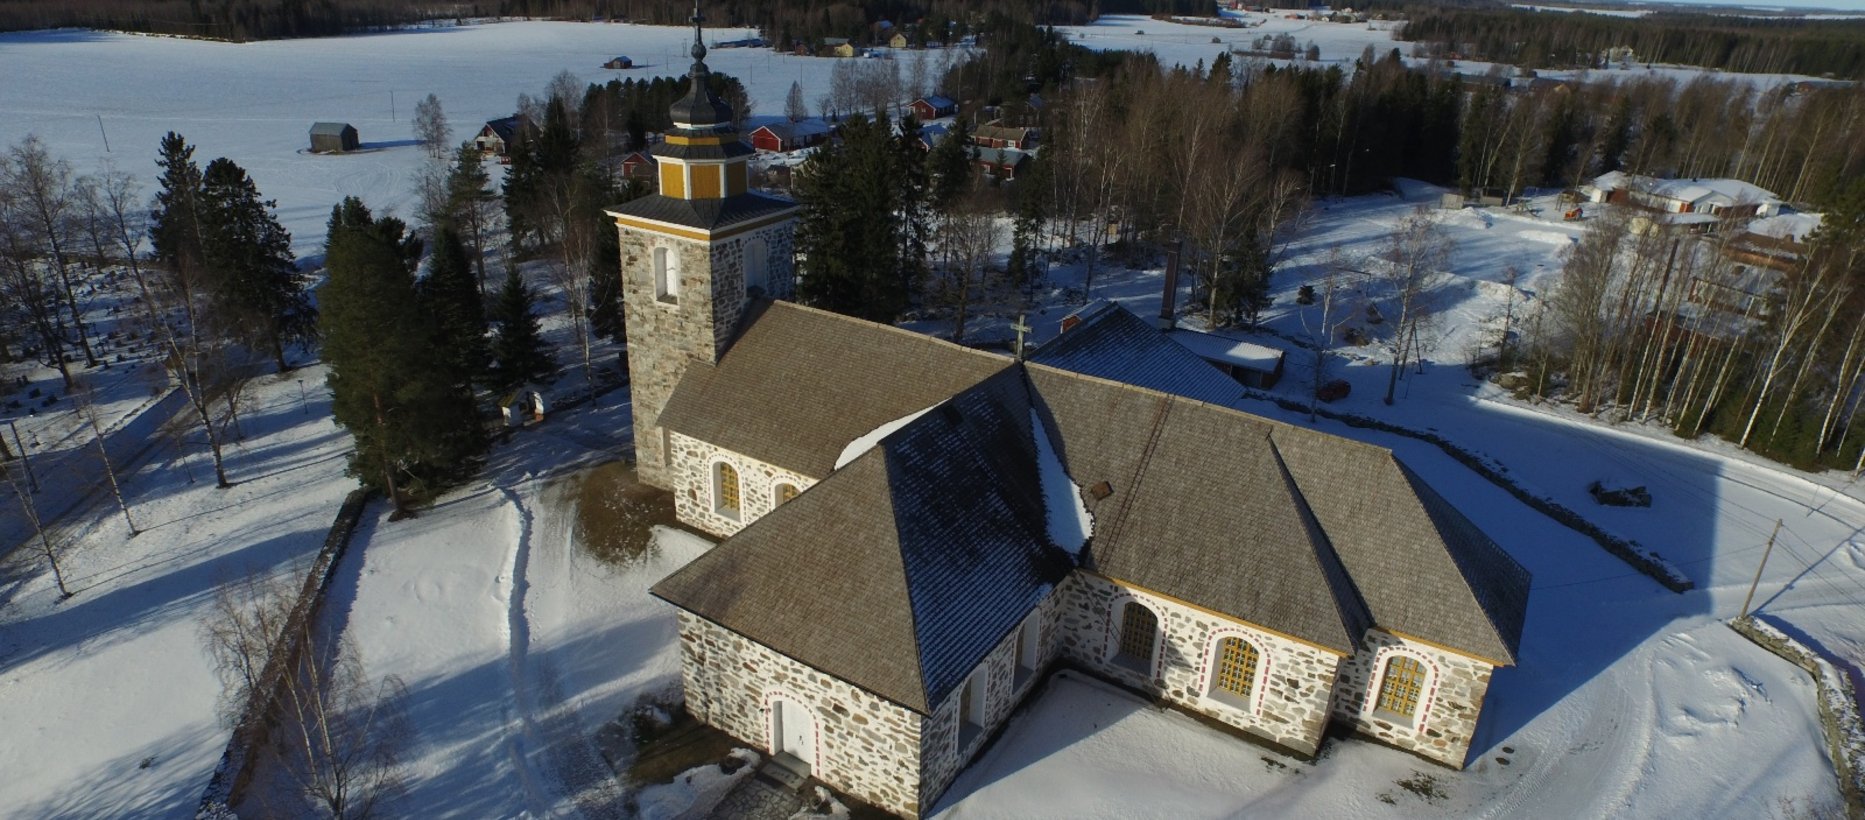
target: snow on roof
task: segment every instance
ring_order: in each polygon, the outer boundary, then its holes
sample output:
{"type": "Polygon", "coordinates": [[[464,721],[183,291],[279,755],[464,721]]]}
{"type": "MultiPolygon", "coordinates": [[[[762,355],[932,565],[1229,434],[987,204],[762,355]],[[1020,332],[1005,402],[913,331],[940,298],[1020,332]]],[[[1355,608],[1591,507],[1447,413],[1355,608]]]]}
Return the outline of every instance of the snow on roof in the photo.
{"type": "Polygon", "coordinates": [[[1042,490],[1048,536],[1054,544],[1079,559],[1082,550],[1093,533],[1093,518],[1083,502],[1080,486],[1073,481],[1059,457],[1037,410],[1033,405],[1029,411],[1038,461],[1040,485],[1042,490]]]}
{"type": "Polygon", "coordinates": [[[1794,213],[1774,216],[1756,220],[1749,224],[1748,231],[1758,235],[1798,242],[1804,242],[1813,231],[1820,227],[1824,215],[1816,213],[1794,213]]]}
{"type": "Polygon", "coordinates": [[[1703,203],[1727,204],[1780,202],[1777,196],[1766,189],[1740,180],[1719,178],[1660,179],[1614,171],[1599,176],[1590,183],[1597,190],[1608,191],[1632,188],[1651,194],[1694,204],[1703,203]]]}
{"type": "Polygon", "coordinates": [[[1219,361],[1261,372],[1272,372],[1285,354],[1279,349],[1236,339],[1184,329],[1178,329],[1168,334],[1170,338],[1205,360],[1219,361]]]}
{"type": "Polygon", "coordinates": [[[871,431],[853,440],[843,448],[835,463],[835,469],[839,470],[878,444],[889,435],[905,426],[939,405],[936,404],[885,423],[871,431]]]}

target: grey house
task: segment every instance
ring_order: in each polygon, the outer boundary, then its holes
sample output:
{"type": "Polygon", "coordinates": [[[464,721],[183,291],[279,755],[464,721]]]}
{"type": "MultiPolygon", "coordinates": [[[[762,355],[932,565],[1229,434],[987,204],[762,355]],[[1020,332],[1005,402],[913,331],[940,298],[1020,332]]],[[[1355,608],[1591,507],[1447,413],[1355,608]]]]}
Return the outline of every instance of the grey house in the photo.
{"type": "Polygon", "coordinates": [[[348,123],[332,122],[316,122],[310,129],[310,148],[315,153],[337,153],[359,150],[360,144],[357,130],[348,123]]]}

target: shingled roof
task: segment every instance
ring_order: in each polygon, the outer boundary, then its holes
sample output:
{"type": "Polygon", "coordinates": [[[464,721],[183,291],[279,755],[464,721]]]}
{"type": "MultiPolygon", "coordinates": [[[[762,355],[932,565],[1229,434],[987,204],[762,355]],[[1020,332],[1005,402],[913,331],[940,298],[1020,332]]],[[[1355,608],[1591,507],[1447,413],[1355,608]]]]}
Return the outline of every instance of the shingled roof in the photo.
{"type": "Polygon", "coordinates": [[[947,401],[896,431],[835,473],[656,585],[653,594],[766,646],[925,715],[947,698],[991,649],[1014,629],[1070,567],[1067,556],[1047,545],[1026,388],[1020,372],[1008,369],[947,401]]]}
{"type": "Polygon", "coordinates": [[[1367,627],[1375,626],[1504,665],[1514,663],[1525,613],[1530,576],[1388,450],[1252,416],[1230,408],[1036,363],[1018,363],[892,328],[781,303],[764,305],[718,366],[690,369],[660,419],[673,429],[744,455],[825,479],[654,587],[654,594],[791,657],[922,713],[937,706],[1073,565],[1343,654],[1356,652],[1367,627]],[[1094,520],[1089,543],[1076,560],[1049,542],[1035,437],[1044,434],[1077,487],[1108,486],[1082,496],[1094,520]],[[838,470],[834,463],[848,444],[887,423],[925,410],[838,470]]]}
{"type": "Polygon", "coordinates": [[[1269,423],[1226,408],[1032,364],[1028,369],[1067,472],[1080,487],[1107,482],[1112,493],[1100,500],[1085,499],[1095,523],[1084,565],[1096,572],[1293,636],[1343,654],[1352,654],[1370,621],[1335,553],[1276,452],[1269,423]]]}
{"type": "Polygon", "coordinates": [[[845,445],[891,421],[940,403],[1012,364],[1009,357],[971,349],[908,331],[785,302],[763,302],[753,308],[745,329],[716,367],[693,366],[683,378],[659,418],[668,429],[816,479],[829,475],[845,445]]]}

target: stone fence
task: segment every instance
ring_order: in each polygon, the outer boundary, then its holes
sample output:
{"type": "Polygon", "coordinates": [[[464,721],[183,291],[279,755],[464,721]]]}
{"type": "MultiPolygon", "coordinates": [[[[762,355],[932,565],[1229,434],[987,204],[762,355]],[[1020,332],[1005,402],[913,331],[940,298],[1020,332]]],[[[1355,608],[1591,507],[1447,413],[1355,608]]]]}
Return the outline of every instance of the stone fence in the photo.
{"type": "Polygon", "coordinates": [[[282,631],[269,654],[258,683],[252,689],[228,743],[197,808],[196,820],[222,820],[235,817],[230,807],[236,804],[253,773],[256,752],[264,746],[277,722],[277,711],[282,701],[286,676],[296,663],[323,602],[324,595],[372,493],[358,488],[346,497],[308,573],[282,631]]]}
{"type": "Polygon", "coordinates": [[[1727,623],[1732,629],[1764,649],[1804,669],[1813,677],[1818,694],[1821,724],[1827,739],[1829,755],[1838,778],[1847,816],[1856,820],[1865,817],[1865,722],[1861,721],[1856,694],[1851,678],[1812,650],[1774,627],[1750,617],[1742,617],[1727,623]]]}

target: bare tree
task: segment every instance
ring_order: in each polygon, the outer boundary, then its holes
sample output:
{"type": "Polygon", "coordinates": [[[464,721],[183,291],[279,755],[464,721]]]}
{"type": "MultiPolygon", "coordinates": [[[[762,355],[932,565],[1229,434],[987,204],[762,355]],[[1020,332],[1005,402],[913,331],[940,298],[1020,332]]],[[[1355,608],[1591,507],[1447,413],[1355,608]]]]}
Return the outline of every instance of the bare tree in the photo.
{"type": "Polygon", "coordinates": [[[93,442],[109,485],[123,515],[131,537],[138,535],[140,531],[133,519],[129,505],[120,484],[116,467],[109,454],[95,404],[94,390],[87,383],[72,394],[74,405],[86,423],[93,436],[93,442]]]}
{"type": "Polygon", "coordinates": [[[433,163],[444,163],[452,147],[451,137],[452,131],[440,102],[435,94],[430,93],[416,104],[412,124],[414,137],[420,142],[433,163]]]}
{"type": "Polygon", "coordinates": [[[269,714],[247,715],[279,733],[261,748],[292,789],[295,805],[269,807],[289,815],[315,814],[332,818],[365,818],[374,815],[401,786],[400,756],[413,734],[406,716],[406,687],[393,675],[371,683],[354,645],[328,637],[315,625],[312,606],[295,612],[293,589],[283,582],[252,575],[220,585],[213,606],[200,624],[201,637],[223,682],[222,719],[232,724],[253,706],[269,714]]]}
{"type": "Polygon", "coordinates": [[[232,487],[225,470],[220,435],[213,420],[207,383],[203,376],[207,357],[212,352],[199,335],[195,318],[196,285],[193,278],[199,273],[184,265],[156,283],[139,261],[146,212],[139,205],[140,189],[133,175],[107,168],[92,184],[79,189],[87,195],[82,203],[92,218],[105,223],[120,255],[118,259],[127,267],[137,286],[137,300],[149,331],[157,335],[163,347],[162,364],[187,397],[205,435],[212,458],[219,488],[232,487]],[[170,317],[176,314],[182,316],[180,328],[170,317]]]}
{"type": "Polygon", "coordinates": [[[1385,344],[1392,359],[1388,386],[1383,402],[1389,405],[1394,402],[1399,374],[1421,338],[1421,325],[1430,313],[1423,297],[1439,273],[1447,267],[1454,245],[1450,235],[1428,213],[1422,211],[1402,218],[1389,238],[1377,276],[1386,286],[1388,299],[1395,312],[1391,335],[1385,344]]]}
{"type": "Polygon", "coordinates": [[[21,484],[19,476],[6,462],[0,460],[0,477],[6,481],[19,503],[33,531],[36,544],[52,571],[56,586],[62,598],[69,598],[74,594],[67,586],[51,534],[36,507],[29,489],[21,484]]]}
{"type": "Polygon", "coordinates": [[[963,341],[974,287],[983,280],[995,249],[1002,241],[1002,230],[993,211],[983,203],[975,200],[961,205],[945,216],[940,238],[948,260],[948,296],[956,307],[953,341],[963,341]]]}
{"type": "Polygon", "coordinates": [[[15,197],[33,244],[55,273],[76,340],[88,366],[95,367],[99,364],[89,344],[68,254],[73,217],[72,172],[66,161],[52,157],[39,137],[30,135],[8,151],[3,183],[15,197]]]}
{"type": "Polygon", "coordinates": [[[50,268],[44,264],[31,237],[24,201],[8,186],[0,185],[0,296],[29,327],[44,361],[58,370],[67,389],[75,384],[66,352],[66,329],[59,312],[56,283],[52,281],[50,268]]]}

